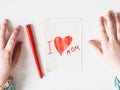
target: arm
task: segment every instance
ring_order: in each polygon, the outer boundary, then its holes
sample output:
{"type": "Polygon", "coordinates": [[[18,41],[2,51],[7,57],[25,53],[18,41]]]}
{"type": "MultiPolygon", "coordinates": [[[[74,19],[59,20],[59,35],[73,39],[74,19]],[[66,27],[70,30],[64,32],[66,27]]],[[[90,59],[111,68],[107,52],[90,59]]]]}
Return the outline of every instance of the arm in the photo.
{"type": "Polygon", "coordinates": [[[7,41],[6,38],[6,32],[8,28],[8,20],[4,20],[3,24],[1,25],[0,32],[0,86],[2,86],[8,79],[11,73],[15,67],[18,61],[19,56],[21,51],[22,43],[23,42],[17,42],[16,44],[16,40],[19,33],[21,29],[21,26],[17,26],[16,28],[11,35],[7,41]]]}
{"type": "Polygon", "coordinates": [[[113,11],[109,11],[107,14],[107,18],[106,18],[102,16],[101,16],[99,21],[100,29],[101,37],[100,41],[92,40],[89,41],[89,42],[98,52],[102,57],[106,63],[110,64],[110,66],[112,66],[117,73],[120,78],[120,13],[114,13],[113,11]]]}

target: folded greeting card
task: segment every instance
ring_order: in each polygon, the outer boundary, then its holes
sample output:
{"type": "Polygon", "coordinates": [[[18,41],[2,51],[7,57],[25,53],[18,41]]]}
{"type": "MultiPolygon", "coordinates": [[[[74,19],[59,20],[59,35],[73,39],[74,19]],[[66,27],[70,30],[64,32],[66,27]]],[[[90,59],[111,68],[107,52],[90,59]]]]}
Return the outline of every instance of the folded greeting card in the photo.
{"type": "Polygon", "coordinates": [[[60,70],[77,70],[81,69],[82,63],[82,28],[81,23],[82,23],[80,18],[73,18],[75,19],[69,18],[71,19],[65,18],[48,18],[50,19],[46,19],[44,23],[45,40],[45,49],[46,61],[46,65],[47,71],[60,70]]]}

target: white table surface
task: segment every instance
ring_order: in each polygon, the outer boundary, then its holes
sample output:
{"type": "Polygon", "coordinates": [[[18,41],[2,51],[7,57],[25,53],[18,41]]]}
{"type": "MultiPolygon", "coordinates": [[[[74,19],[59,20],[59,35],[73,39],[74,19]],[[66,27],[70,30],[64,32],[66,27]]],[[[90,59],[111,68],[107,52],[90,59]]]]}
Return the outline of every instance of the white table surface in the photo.
{"type": "Polygon", "coordinates": [[[12,26],[14,27],[19,24],[23,26],[23,29],[20,36],[19,35],[19,40],[21,40],[24,42],[19,62],[13,73],[14,77],[14,81],[13,82],[16,89],[17,90],[89,90],[114,90],[114,73],[107,67],[93,50],[88,44],[87,41],[92,38],[99,38],[99,36],[98,17],[101,15],[105,15],[107,11],[111,9],[116,11],[120,11],[120,0],[0,0],[0,23],[6,18],[8,18],[11,22],[12,26]],[[49,18],[58,18],[56,17],[71,18],[82,18],[83,24],[83,68],[81,71],[67,72],[60,71],[56,72],[47,73],[45,69],[45,61],[43,32],[44,34],[43,27],[43,23],[44,19],[49,18]],[[28,39],[26,35],[25,27],[24,26],[29,23],[33,24],[35,32],[36,38],[37,47],[43,64],[43,66],[45,73],[45,77],[42,79],[39,78],[36,69],[33,56],[29,45],[28,39]]]}

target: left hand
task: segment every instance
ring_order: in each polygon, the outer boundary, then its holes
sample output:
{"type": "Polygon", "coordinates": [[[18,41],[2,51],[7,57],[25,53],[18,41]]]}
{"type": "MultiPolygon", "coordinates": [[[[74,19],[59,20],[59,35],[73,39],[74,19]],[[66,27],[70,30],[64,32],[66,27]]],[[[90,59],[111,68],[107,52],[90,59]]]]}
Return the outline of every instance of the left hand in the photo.
{"type": "Polygon", "coordinates": [[[17,42],[16,44],[16,40],[19,33],[21,29],[21,26],[17,26],[16,28],[11,35],[9,39],[10,40],[6,40],[6,31],[8,28],[8,20],[4,20],[3,24],[1,25],[0,32],[0,85],[2,85],[7,79],[8,78],[15,67],[18,61],[19,56],[21,51],[22,43],[23,42],[17,42]]]}

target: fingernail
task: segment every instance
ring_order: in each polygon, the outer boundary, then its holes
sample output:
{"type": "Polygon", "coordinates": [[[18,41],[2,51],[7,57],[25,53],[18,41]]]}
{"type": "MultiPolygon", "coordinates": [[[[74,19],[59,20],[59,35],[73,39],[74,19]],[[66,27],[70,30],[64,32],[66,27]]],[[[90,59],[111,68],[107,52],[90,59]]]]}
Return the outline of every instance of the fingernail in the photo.
{"type": "Polygon", "coordinates": [[[110,10],[110,12],[109,10],[107,15],[110,16],[114,14],[114,11],[110,10]]]}
{"type": "Polygon", "coordinates": [[[88,44],[91,44],[91,40],[90,41],[89,39],[88,44]]]}
{"type": "Polygon", "coordinates": [[[114,13],[114,11],[110,10],[109,13],[114,13]]]}
{"type": "Polygon", "coordinates": [[[21,29],[21,26],[19,25],[18,24],[17,29],[21,29]]]}
{"type": "Polygon", "coordinates": [[[105,17],[101,16],[99,19],[100,22],[103,22],[103,18],[105,17]]]}
{"type": "Polygon", "coordinates": [[[5,24],[9,22],[8,21],[6,18],[3,23],[5,24]]]}
{"type": "Polygon", "coordinates": [[[16,28],[16,31],[17,29],[19,33],[21,30],[21,26],[19,24],[16,28]]]}

